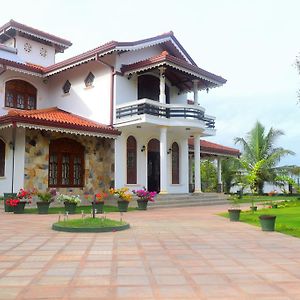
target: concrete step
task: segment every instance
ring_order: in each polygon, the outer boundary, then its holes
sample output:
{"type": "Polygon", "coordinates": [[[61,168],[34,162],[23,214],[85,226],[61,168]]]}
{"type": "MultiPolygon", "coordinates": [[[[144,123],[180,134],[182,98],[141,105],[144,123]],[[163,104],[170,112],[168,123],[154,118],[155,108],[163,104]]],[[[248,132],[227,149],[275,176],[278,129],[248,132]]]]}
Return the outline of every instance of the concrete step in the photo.
{"type": "Polygon", "coordinates": [[[149,202],[148,205],[149,208],[156,208],[177,207],[194,206],[215,205],[228,204],[228,196],[223,194],[215,193],[203,193],[201,194],[176,194],[158,195],[155,202],[149,202]]]}

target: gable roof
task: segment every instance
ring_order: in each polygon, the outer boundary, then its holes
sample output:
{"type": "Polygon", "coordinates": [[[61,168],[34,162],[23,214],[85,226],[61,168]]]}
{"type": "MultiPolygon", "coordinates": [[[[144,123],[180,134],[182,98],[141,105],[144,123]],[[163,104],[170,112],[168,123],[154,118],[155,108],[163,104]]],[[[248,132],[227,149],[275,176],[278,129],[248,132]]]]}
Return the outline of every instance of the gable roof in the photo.
{"type": "Polygon", "coordinates": [[[121,134],[119,131],[110,126],[99,123],[71,113],[60,109],[56,107],[52,107],[46,109],[28,110],[10,109],[6,115],[0,117],[0,126],[7,125],[15,123],[21,127],[25,127],[41,129],[56,128],[54,131],[64,131],[68,132],[73,131],[78,134],[85,132],[87,135],[100,136],[104,136],[113,137],[121,134]]]}
{"type": "Polygon", "coordinates": [[[226,83],[226,80],[220,76],[216,75],[198,67],[194,65],[192,65],[181,59],[170,55],[167,51],[163,51],[162,53],[157,56],[151,57],[145,60],[141,61],[131,64],[122,66],[121,71],[126,74],[130,74],[130,73],[142,71],[149,68],[156,67],[160,65],[166,65],[177,68],[181,67],[183,71],[189,72],[193,75],[205,80],[212,81],[214,84],[219,85],[226,83]]]}
{"type": "MultiPolygon", "coordinates": [[[[228,156],[239,157],[241,154],[239,150],[234,148],[229,147],[219,144],[211,142],[201,139],[200,142],[200,150],[201,154],[216,155],[216,156],[220,155],[223,156],[228,156]]],[[[190,149],[194,147],[194,139],[190,138],[188,142],[189,142],[190,149]]]]}
{"type": "Polygon", "coordinates": [[[71,42],[67,40],[45,32],[15,21],[12,18],[10,21],[0,27],[0,41],[6,40],[7,39],[7,35],[11,35],[14,36],[15,32],[20,32],[28,36],[31,36],[44,41],[52,43],[57,46],[57,50],[63,52],[64,48],[65,50],[73,44],[71,42]]]}

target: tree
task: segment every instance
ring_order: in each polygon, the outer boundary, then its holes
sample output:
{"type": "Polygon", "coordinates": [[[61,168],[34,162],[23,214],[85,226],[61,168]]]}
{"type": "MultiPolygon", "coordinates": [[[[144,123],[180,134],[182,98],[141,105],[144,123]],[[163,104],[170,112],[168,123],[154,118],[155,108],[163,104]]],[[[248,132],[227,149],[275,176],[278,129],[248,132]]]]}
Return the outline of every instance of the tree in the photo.
{"type": "Polygon", "coordinates": [[[208,160],[203,160],[205,161],[201,161],[201,175],[202,191],[205,192],[209,192],[216,191],[217,189],[217,172],[216,167],[212,162],[208,160]]]}
{"type": "Polygon", "coordinates": [[[241,165],[248,175],[253,171],[255,171],[255,182],[252,182],[252,189],[256,191],[262,195],[265,182],[274,182],[277,174],[277,165],[283,157],[294,153],[281,147],[275,147],[275,143],[278,138],[284,134],[281,130],[277,130],[272,128],[266,133],[265,128],[260,122],[256,122],[254,128],[250,131],[245,139],[240,137],[235,138],[235,143],[241,144],[243,148],[243,153],[241,159],[241,165]]]}
{"type": "Polygon", "coordinates": [[[224,192],[226,193],[230,193],[230,191],[231,187],[235,185],[237,181],[238,171],[239,171],[240,165],[239,160],[236,158],[230,158],[222,160],[222,180],[224,187],[224,192]]]}

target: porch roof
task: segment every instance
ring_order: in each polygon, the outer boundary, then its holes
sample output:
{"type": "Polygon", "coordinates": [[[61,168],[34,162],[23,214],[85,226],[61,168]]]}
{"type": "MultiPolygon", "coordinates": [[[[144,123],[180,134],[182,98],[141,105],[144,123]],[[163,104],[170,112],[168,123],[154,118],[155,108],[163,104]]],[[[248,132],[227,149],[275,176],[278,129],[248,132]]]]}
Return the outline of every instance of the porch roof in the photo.
{"type": "MultiPolygon", "coordinates": [[[[239,150],[237,149],[225,146],[215,143],[200,139],[200,150],[201,154],[215,156],[224,156],[239,157],[241,154],[239,150]]],[[[194,149],[194,139],[190,138],[189,141],[189,147],[191,150],[194,149]]]]}
{"type": "Polygon", "coordinates": [[[121,71],[126,75],[147,71],[147,70],[164,66],[168,67],[165,73],[169,80],[181,90],[193,90],[193,79],[199,79],[198,89],[202,89],[211,88],[219,86],[225,84],[227,80],[219,76],[191,64],[184,60],[174,56],[170,55],[167,51],[163,51],[161,54],[149,58],[135,63],[122,66],[121,71]]]}
{"type": "Polygon", "coordinates": [[[51,108],[32,110],[28,110],[10,109],[7,114],[0,117],[0,127],[11,127],[14,123],[18,127],[32,128],[46,130],[64,132],[82,135],[98,136],[103,137],[114,138],[122,133],[118,130],[110,126],[95,122],[85,118],[60,109],[56,107],[51,107],[51,108]]]}

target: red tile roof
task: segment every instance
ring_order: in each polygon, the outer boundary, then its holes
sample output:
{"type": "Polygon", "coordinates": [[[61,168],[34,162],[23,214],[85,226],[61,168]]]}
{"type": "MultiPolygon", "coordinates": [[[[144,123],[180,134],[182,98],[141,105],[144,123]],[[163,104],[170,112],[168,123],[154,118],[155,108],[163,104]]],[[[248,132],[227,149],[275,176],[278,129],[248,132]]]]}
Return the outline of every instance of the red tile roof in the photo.
{"type": "Polygon", "coordinates": [[[15,61],[9,60],[2,58],[0,58],[0,64],[7,66],[24,70],[36,73],[42,75],[44,74],[45,70],[45,68],[39,65],[32,64],[28,63],[24,63],[15,61]]]}
{"type": "Polygon", "coordinates": [[[55,35],[44,32],[38,29],[33,28],[24,24],[17,22],[11,19],[11,20],[2,26],[0,28],[0,36],[5,33],[3,32],[10,29],[10,28],[24,32],[33,34],[34,35],[42,39],[50,40],[55,43],[57,43],[64,46],[64,48],[67,48],[73,44],[69,41],[65,39],[55,36],[55,35]]]}
{"type": "Polygon", "coordinates": [[[33,110],[28,110],[10,109],[8,114],[0,117],[0,125],[14,122],[18,123],[22,123],[52,127],[64,128],[69,129],[92,132],[93,133],[100,133],[114,135],[118,135],[121,133],[110,126],[98,123],[77,115],[71,113],[60,109],[56,107],[50,107],[52,108],[33,110]]]}
{"type": "MultiPolygon", "coordinates": [[[[203,153],[214,154],[218,155],[219,154],[224,155],[235,156],[237,157],[241,155],[240,151],[237,149],[225,146],[204,140],[201,139],[200,142],[200,151],[203,153]]],[[[189,146],[193,148],[194,146],[194,139],[190,138],[192,139],[189,139],[189,146]]]]}
{"type": "Polygon", "coordinates": [[[226,83],[226,79],[223,78],[200,68],[194,65],[189,64],[189,63],[184,60],[178,58],[171,55],[166,51],[163,51],[162,53],[156,56],[131,64],[122,66],[121,71],[124,73],[141,69],[148,67],[154,66],[160,63],[164,63],[168,64],[169,63],[177,65],[186,69],[193,72],[211,79],[219,83],[219,84],[223,84],[226,83]]]}

